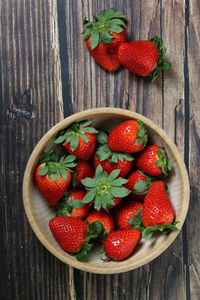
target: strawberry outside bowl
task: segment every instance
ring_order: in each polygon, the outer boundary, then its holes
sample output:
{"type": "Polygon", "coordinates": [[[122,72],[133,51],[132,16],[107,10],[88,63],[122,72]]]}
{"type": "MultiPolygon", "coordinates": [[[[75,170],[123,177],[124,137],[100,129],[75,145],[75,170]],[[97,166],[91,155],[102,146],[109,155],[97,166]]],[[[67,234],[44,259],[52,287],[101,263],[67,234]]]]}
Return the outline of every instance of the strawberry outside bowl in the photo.
{"type": "Polygon", "coordinates": [[[134,250],[130,257],[122,261],[117,262],[113,261],[103,262],[99,255],[95,252],[90,252],[87,261],[83,262],[78,261],[75,256],[70,255],[62,249],[56,241],[51,232],[48,225],[50,219],[55,217],[55,208],[49,206],[47,202],[38,191],[35,185],[34,178],[34,172],[40,157],[43,152],[53,147],[61,147],[54,144],[56,137],[59,132],[73,123],[92,118],[94,127],[105,130],[109,132],[117,125],[128,119],[140,120],[146,125],[151,143],[159,145],[165,145],[168,157],[172,165],[172,169],[166,181],[168,188],[168,193],[174,209],[178,222],[177,227],[181,230],[187,214],[189,203],[189,183],[187,171],[183,160],[175,144],[170,139],[166,133],[158,126],[149,119],[137,113],[127,110],[115,108],[98,108],[84,111],[70,116],[58,123],[44,135],[34,149],[27,164],[24,176],[23,185],[23,199],[25,211],[30,224],[37,237],[41,242],[52,254],[65,263],[84,271],[101,274],[111,274],[129,271],[145,265],[157,257],[168,248],[178,235],[180,231],[174,231],[168,234],[157,234],[148,240],[141,239],[140,243],[134,250]]]}

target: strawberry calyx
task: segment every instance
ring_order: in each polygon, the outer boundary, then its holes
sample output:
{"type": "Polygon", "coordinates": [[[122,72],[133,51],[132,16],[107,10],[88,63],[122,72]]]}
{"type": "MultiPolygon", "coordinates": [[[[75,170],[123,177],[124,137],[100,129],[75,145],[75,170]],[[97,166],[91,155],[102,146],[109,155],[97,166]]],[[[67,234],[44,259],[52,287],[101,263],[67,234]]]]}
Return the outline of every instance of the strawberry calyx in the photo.
{"type": "Polygon", "coordinates": [[[142,231],[146,228],[145,227],[142,220],[142,211],[139,209],[136,210],[136,215],[132,215],[132,218],[129,219],[128,222],[129,225],[133,226],[133,228],[139,230],[140,232],[144,232],[142,231]]]}
{"type": "Polygon", "coordinates": [[[148,77],[149,77],[152,82],[156,79],[158,72],[159,69],[165,70],[169,70],[171,67],[171,63],[167,61],[163,61],[163,59],[165,55],[167,50],[163,45],[163,41],[161,37],[155,36],[149,40],[154,43],[158,49],[159,57],[156,67],[148,77]]]}
{"type": "Polygon", "coordinates": [[[84,142],[88,143],[89,142],[89,138],[88,137],[85,133],[95,134],[99,132],[94,128],[90,126],[92,122],[91,120],[87,120],[85,121],[73,123],[70,127],[65,130],[61,131],[61,132],[57,138],[54,142],[54,143],[58,144],[62,143],[64,145],[68,143],[70,143],[70,147],[72,151],[72,152],[76,150],[79,144],[79,136],[84,142]]]}
{"type": "Polygon", "coordinates": [[[121,11],[115,11],[114,9],[110,8],[111,9],[101,11],[97,16],[94,16],[94,23],[86,19],[88,18],[84,18],[83,24],[84,30],[82,34],[84,35],[84,40],[88,39],[91,35],[91,49],[95,49],[101,41],[104,44],[108,44],[112,43],[112,38],[116,36],[112,33],[119,33],[123,31],[126,26],[125,22],[122,20],[125,18],[125,14],[124,16],[121,11]]]}
{"type": "Polygon", "coordinates": [[[137,123],[139,127],[137,134],[138,139],[137,137],[135,144],[136,145],[141,145],[139,144],[144,143],[144,147],[145,147],[148,139],[147,131],[145,127],[143,122],[141,120],[137,120],[137,123]]]}
{"type": "Polygon", "coordinates": [[[151,238],[153,234],[155,231],[159,231],[164,233],[166,234],[172,231],[179,231],[179,228],[175,225],[180,222],[178,221],[176,221],[170,224],[166,224],[153,226],[149,226],[145,228],[142,232],[142,237],[146,239],[147,239],[151,238]]]}
{"type": "Polygon", "coordinates": [[[88,252],[92,249],[93,245],[93,243],[91,243],[91,239],[93,239],[93,240],[101,237],[104,232],[104,229],[102,223],[98,221],[96,221],[90,224],[87,221],[88,231],[86,235],[85,240],[85,241],[78,253],[76,253],[76,259],[80,261],[83,261],[87,259],[87,252],[88,252]]]}
{"type": "Polygon", "coordinates": [[[122,152],[112,151],[109,147],[107,143],[108,139],[108,135],[105,132],[101,131],[97,134],[96,139],[97,137],[97,143],[99,143],[101,145],[97,148],[96,155],[100,162],[101,162],[109,158],[109,164],[111,165],[116,164],[119,159],[122,163],[125,158],[127,161],[131,161],[134,159],[131,154],[122,152]]]}
{"type": "Polygon", "coordinates": [[[167,172],[171,170],[171,164],[167,157],[166,152],[164,147],[158,148],[157,151],[158,159],[155,164],[157,166],[155,167],[160,167],[164,175],[166,175],[169,173],[167,172]]]}
{"type": "Polygon", "coordinates": [[[65,180],[66,180],[68,175],[67,174],[66,170],[72,172],[71,168],[73,168],[77,165],[75,161],[76,157],[77,156],[71,155],[66,155],[62,156],[59,160],[57,153],[52,149],[47,152],[43,153],[39,162],[39,164],[42,164],[42,168],[40,169],[38,173],[42,176],[47,175],[55,181],[56,181],[59,175],[65,180]]]}
{"type": "Polygon", "coordinates": [[[74,208],[80,208],[85,204],[83,203],[79,199],[71,200],[70,201],[69,195],[70,194],[66,191],[63,196],[57,204],[56,207],[57,212],[57,216],[70,216],[73,209],[74,208]]]}
{"type": "Polygon", "coordinates": [[[81,180],[81,181],[85,187],[88,191],[88,192],[85,196],[82,201],[84,203],[94,203],[94,207],[96,210],[100,210],[102,206],[105,210],[106,210],[115,205],[113,199],[126,197],[130,192],[127,188],[123,187],[123,184],[127,183],[128,181],[127,179],[121,178],[122,177],[117,178],[120,172],[120,169],[113,170],[109,175],[106,171],[103,171],[102,165],[98,165],[96,169],[94,178],[92,178],[88,177],[81,180]]]}
{"type": "Polygon", "coordinates": [[[139,181],[135,183],[134,188],[134,194],[139,195],[145,195],[148,191],[151,185],[154,180],[154,179],[150,177],[144,173],[142,171],[138,170],[139,173],[147,178],[146,180],[139,180],[139,181]]]}
{"type": "Polygon", "coordinates": [[[128,222],[129,225],[134,226],[131,228],[139,230],[142,234],[142,238],[147,239],[151,238],[154,232],[159,231],[166,234],[172,231],[179,231],[179,228],[175,225],[179,223],[179,221],[176,221],[170,224],[163,224],[161,225],[159,224],[155,226],[147,226],[149,227],[144,226],[142,219],[142,211],[138,209],[137,208],[136,215],[137,216],[132,215],[132,218],[129,219],[128,222]]]}

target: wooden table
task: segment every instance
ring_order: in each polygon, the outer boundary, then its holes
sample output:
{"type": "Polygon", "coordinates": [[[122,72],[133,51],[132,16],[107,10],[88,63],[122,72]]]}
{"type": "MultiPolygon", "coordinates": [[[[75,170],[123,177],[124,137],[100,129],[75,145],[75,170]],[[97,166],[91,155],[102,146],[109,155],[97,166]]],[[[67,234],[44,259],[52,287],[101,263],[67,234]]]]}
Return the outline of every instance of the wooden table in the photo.
{"type": "Polygon", "coordinates": [[[0,67],[1,135],[1,224],[0,228],[1,244],[0,299],[28,300],[45,299],[111,300],[115,299],[146,300],[195,300],[200,298],[200,278],[199,258],[200,240],[198,234],[200,205],[198,201],[200,161],[199,157],[200,141],[199,137],[200,127],[199,121],[200,71],[200,9],[199,0],[156,1],[126,0],[122,1],[80,0],[1,0],[0,5],[1,22],[0,29],[0,53],[1,63],[0,67]],[[25,166],[34,147],[45,132],[60,120],[76,112],[91,108],[106,106],[120,107],[141,113],[151,119],[165,130],[178,147],[184,159],[190,175],[191,191],[191,201],[187,219],[181,232],[173,244],[159,257],[145,266],[133,271],[116,275],[96,275],[76,270],[60,262],[45,249],[33,233],[25,216],[22,199],[22,183],[25,166]],[[128,25],[127,32],[130,40],[148,39],[155,35],[162,36],[168,50],[167,57],[172,62],[172,71],[161,73],[154,84],[135,76],[124,69],[112,74],[99,67],[89,54],[82,37],[82,21],[85,16],[91,18],[101,10],[110,7],[120,9],[127,15],[128,25]]]}

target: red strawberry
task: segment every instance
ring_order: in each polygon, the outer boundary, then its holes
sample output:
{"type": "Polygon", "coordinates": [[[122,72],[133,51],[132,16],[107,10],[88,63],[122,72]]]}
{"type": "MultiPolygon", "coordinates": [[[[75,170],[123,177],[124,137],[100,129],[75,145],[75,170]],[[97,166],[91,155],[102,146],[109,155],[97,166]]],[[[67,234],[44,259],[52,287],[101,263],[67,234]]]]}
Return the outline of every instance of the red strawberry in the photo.
{"type": "Polygon", "coordinates": [[[132,226],[128,224],[129,219],[133,218],[131,217],[137,215],[137,212],[138,208],[141,212],[143,208],[143,204],[142,203],[131,200],[127,201],[122,202],[119,206],[117,206],[114,210],[114,214],[116,222],[118,227],[123,230],[126,229],[130,229],[131,227],[132,226]]]}
{"type": "Polygon", "coordinates": [[[138,169],[139,169],[149,175],[156,176],[160,175],[162,174],[167,175],[168,170],[171,170],[171,163],[168,161],[164,147],[162,147],[155,145],[151,145],[147,147],[146,147],[142,152],[138,154],[134,161],[134,162],[138,169]]]}
{"type": "Polygon", "coordinates": [[[170,224],[173,222],[175,214],[169,198],[165,190],[165,186],[163,182],[161,181],[157,181],[152,183],[150,188],[146,195],[143,206],[142,218],[144,226],[153,226],[166,224],[170,224]]]}
{"type": "Polygon", "coordinates": [[[97,221],[101,222],[106,232],[106,234],[108,234],[114,230],[115,226],[114,220],[112,216],[109,212],[107,212],[104,210],[96,211],[98,210],[92,210],[88,216],[86,220],[86,222],[90,223],[90,224],[96,221],[97,221]]]}
{"type": "Polygon", "coordinates": [[[83,185],[81,181],[83,179],[87,177],[94,177],[94,172],[89,163],[85,161],[79,160],[77,163],[77,167],[76,165],[75,170],[72,174],[72,182],[73,188],[78,187],[82,187],[83,185]]]}
{"type": "Polygon", "coordinates": [[[133,163],[133,157],[129,154],[128,153],[116,152],[112,151],[108,146],[107,141],[108,141],[108,137],[106,133],[102,131],[100,131],[97,135],[97,143],[100,144],[98,147],[93,159],[93,163],[95,170],[99,164],[102,166],[103,170],[107,172],[109,175],[113,170],[118,169],[120,169],[119,177],[125,177],[130,171],[132,167],[133,163]]]}
{"type": "Polygon", "coordinates": [[[90,238],[96,238],[102,235],[103,229],[103,225],[99,222],[95,222],[88,226],[85,222],[78,218],[63,216],[59,216],[61,217],[56,217],[50,220],[49,225],[50,229],[61,248],[70,253],[79,253],[75,256],[78,260],[82,260],[86,259],[87,255],[87,251],[90,251],[93,245],[89,243],[90,238]]]}
{"type": "Polygon", "coordinates": [[[158,73],[158,69],[162,69],[167,70],[171,68],[171,64],[168,62],[163,62],[163,58],[166,52],[166,48],[163,48],[163,42],[161,38],[154,36],[150,41],[146,41],[140,40],[132,42],[124,43],[120,44],[118,51],[118,58],[120,63],[131,72],[137,75],[145,77],[149,76],[152,81],[154,81],[158,73]]]}
{"type": "Polygon", "coordinates": [[[87,192],[79,189],[80,190],[70,190],[66,191],[64,195],[60,201],[58,203],[56,207],[57,209],[57,215],[60,216],[70,216],[79,218],[84,219],[86,218],[89,212],[90,208],[89,204],[86,204],[82,205],[82,203],[81,203],[87,192]]]}
{"type": "Polygon", "coordinates": [[[100,164],[96,169],[94,178],[86,178],[82,180],[82,184],[83,183],[88,192],[82,201],[85,203],[94,203],[94,209],[99,210],[103,208],[107,210],[120,202],[122,198],[127,196],[131,192],[122,185],[128,182],[127,180],[118,176],[121,170],[113,170],[109,175],[102,168],[100,164]]]}
{"type": "Polygon", "coordinates": [[[50,228],[55,238],[61,247],[62,248],[66,251],[72,253],[77,253],[81,248],[85,241],[85,238],[88,231],[88,227],[85,222],[80,219],[71,217],[64,216],[60,216],[54,218],[50,220],[49,225],[50,228]]]}
{"type": "Polygon", "coordinates": [[[129,120],[124,122],[116,127],[115,129],[110,132],[108,139],[108,145],[111,150],[129,153],[134,153],[140,151],[146,146],[147,138],[147,132],[145,127],[142,121],[138,120],[137,121],[133,120],[129,120]]]}
{"type": "Polygon", "coordinates": [[[104,247],[105,251],[110,258],[114,260],[119,261],[123,260],[129,256],[133,251],[139,240],[141,235],[140,231],[136,229],[128,229],[130,230],[115,231],[111,233],[107,236],[105,240],[104,247]]]}
{"type": "Polygon", "coordinates": [[[74,161],[76,157],[72,155],[64,156],[58,161],[58,158],[54,150],[49,150],[48,153],[44,152],[42,156],[39,164],[36,169],[35,176],[36,184],[39,190],[43,196],[48,202],[52,206],[56,205],[59,200],[63,195],[70,183],[71,179],[71,175],[70,168],[77,166],[74,161]]]}
{"type": "Polygon", "coordinates": [[[120,65],[117,55],[119,44],[127,41],[127,37],[124,29],[126,26],[123,20],[126,17],[120,12],[115,11],[112,9],[106,10],[102,11],[99,15],[94,17],[96,21],[92,22],[88,21],[85,17],[84,22],[84,30],[83,32],[87,47],[91,54],[98,64],[100,64],[104,68],[109,71],[114,71],[118,69],[120,65]]]}
{"type": "Polygon", "coordinates": [[[148,190],[150,186],[152,181],[151,178],[140,171],[138,170],[137,170],[132,173],[131,173],[127,179],[128,181],[126,185],[125,186],[131,191],[133,196],[137,199],[143,201],[148,190]]]}
{"type": "Polygon", "coordinates": [[[67,151],[75,156],[80,159],[86,161],[90,159],[94,152],[96,141],[96,134],[98,131],[94,128],[90,126],[92,121],[88,120],[78,123],[74,123],[68,128],[60,133],[58,137],[55,141],[56,144],[62,143],[67,151]]]}

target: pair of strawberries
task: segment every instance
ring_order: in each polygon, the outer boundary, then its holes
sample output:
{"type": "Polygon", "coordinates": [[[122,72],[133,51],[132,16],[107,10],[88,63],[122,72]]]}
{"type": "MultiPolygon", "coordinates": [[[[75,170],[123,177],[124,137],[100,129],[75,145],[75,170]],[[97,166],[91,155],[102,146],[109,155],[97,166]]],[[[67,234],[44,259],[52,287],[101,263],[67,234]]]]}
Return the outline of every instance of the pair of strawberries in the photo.
{"type": "Polygon", "coordinates": [[[125,31],[126,25],[124,21],[125,16],[119,11],[115,11],[111,9],[101,11],[97,16],[94,16],[94,22],[90,22],[85,17],[84,22],[84,30],[83,32],[87,47],[91,54],[98,64],[99,64],[108,71],[116,71],[122,65],[131,72],[139,76],[148,77],[153,81],[155,80],[159,69],[167,70],[171,68],[171,63],[162,61],[167,50],[163,47],[162,39],[156,36],[149,41],[140,40],[132,42],[127,42],[127,36],[125,31]]]}
{"type": "Polygon", "coordinates": [[[54,236],[62,248],[66,251],[77,255],[77,259],[84,260],[96,240],[105,240],[104,248],[108,256],[115,260],[121,260],[130,255],[141,236],[141,231],[143,237],[150,237],[153,231],[170,229],[177,230],[175,224],[171,224],[174,219],[174,211],[165,190],[165,184],[155,177],[167,173],[171,168],[164,149],[156,145],[146,146],[148,138],[147,131],[142,121],[129,120],[119,125],[111,131],[109,135],[102,131],[98,131],[91,126],[91,121],[83,121],[72,125],[60,133],[55,141],[56,144],[62,144],[67,153],[59,159],[54,149],[43,153],[35,174],[36,184],[45,199],[57,209],[57,217],[50,220],[49,225],[54,236]],[[133,165],[138,169],[132,171],[133,165]],[[120,230],[115,231],[116,224],[120,230]]]}

